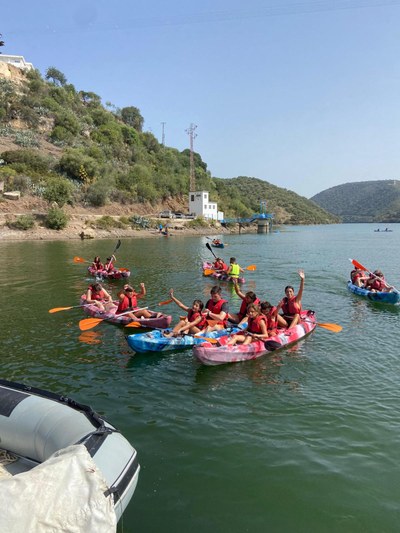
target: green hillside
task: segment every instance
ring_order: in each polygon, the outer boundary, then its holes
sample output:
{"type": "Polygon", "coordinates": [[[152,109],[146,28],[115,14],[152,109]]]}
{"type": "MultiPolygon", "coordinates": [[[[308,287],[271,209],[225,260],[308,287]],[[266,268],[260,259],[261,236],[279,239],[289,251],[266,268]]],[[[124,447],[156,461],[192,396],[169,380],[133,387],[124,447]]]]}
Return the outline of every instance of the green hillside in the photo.
{"type": "MultiPolygon", "coordinates": [[[[93,92],[79,90],[67,82],[65,75],[53,67],[49,68],[44,79],[38,71],[23,72],[10,66],[13,77],[9,79],[0,75],[0,177],[8,190],[18,189],[24,194],[42,196],[51,203],[101,207],[112,201],[124,204],[138,204],[160,205],[173,199],[186,206],[189,184],[190,153],[188,149],[182,151],[160,144],[152,133],[143,131],[144,120],[138,108],[131,106],[119,109],[109,102],[103,105],[99,96],[93,92]]],[[[331,223],[339,220],[305,198],[256,178],[240,177],[232,179],[213,178],[200,154],[194,153],[196,190],[209,190],[211,201],[216,201],[226,217],[246,216],[259,211],[260,200],[268,201],[268,212],[274,212],[278,223],[299,224],[331,223]]]]}
{"type": "Polygon", "coordinates": [[[348,183],[328,189],[314,196],[311,200],[324,209],[342,218],[343,222],[374,222],[381,223],[400,222],[400,181],[396,180],[383,180],[379,181],[368,181],[348,183]]]}

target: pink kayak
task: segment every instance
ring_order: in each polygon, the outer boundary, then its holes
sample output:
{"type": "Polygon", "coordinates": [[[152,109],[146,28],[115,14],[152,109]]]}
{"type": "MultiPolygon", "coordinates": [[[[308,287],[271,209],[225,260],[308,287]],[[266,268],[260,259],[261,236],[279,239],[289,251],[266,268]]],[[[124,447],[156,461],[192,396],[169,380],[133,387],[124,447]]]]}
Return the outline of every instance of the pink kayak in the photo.
{"type": "Polygon", "coordinates": [[[230,336],[220,337],[217,344],[206,342],[193,347],[193,354],[202,363],[210,366],[245,361],[258,358],[266,354],[286,347],[299,341],[312,332],[316,326],[316,318],[313,311],[303,311],[301,314],[302,320],[299,324],[289,329],[282,329],[278,334],[268,338],[266,341],[256,341],[246,345],[240,344],[234,346],[226,344],[230,336]]]}
{"type": "MultiPolygon", "coordinates": [[[[209,262],[203,262],[202,268],[203,270],[203,275],[208,276],[210,276],[219,280],[220,281],[227,281],[234,282],[232,277],[231,276],[227,276],[226,273],[215,271],[213,264],[209,262]],[[212,270],[214,271],[210,274],[205,274],[206,269],[207,270],[212,270]]],[[[239,277],[238,279],[238,283],[243,283],[245,282],[245,278],[243,277],[239,277]]]]}
{"type": "Polygon", "coordinates": [[[105,279],[117,279],[128,278],[131,274],[129,270],[127,269],[117,269],[110,273],[104,270],[100,271],[90,266],[89,265],[88,270],[89,274],[92,276],[105,279]]]}
{"type": "MultiPolygon", "coordinates": [[[[114,306],[107,312],[101,312],[97,306],[93,304],[86,304],[86,295],[82,295],[81,298],[80,303],[83,307],[83,311],[88,315],[95,318],[101,318],[111,323],[121,325],[125,325],[133,321],[126,315],[116,315],[117,306],[118,302],[114,302],[114,306]]],[[[172,316],[149,310],[154,316],[150,318],[140,318],[134,319],[135,322],[139,322],[143,328],[160,328],[164,329],[169,327],[172,320],[172,316]]]]}

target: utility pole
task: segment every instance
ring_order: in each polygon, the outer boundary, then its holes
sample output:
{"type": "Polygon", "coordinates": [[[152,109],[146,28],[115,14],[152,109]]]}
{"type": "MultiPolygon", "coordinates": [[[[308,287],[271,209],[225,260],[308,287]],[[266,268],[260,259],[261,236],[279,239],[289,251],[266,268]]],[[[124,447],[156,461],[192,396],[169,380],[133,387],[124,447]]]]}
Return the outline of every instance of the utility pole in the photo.
{"type": "Polygon", "coordinates": [[[162,146],[165,146],[165,128],[164,128],[166,124],[166,122],[161,122],[162,128],[162,146]]]}
{"type": "Polygon", "coordinates": [[[186,132],[189,136],[190,142],[190,178],[189,191],[192,192],[196,192],[195,173],[194,163],[193,144],[194,139],[198,135],[194,133],[198,125],[190,124],[190,126],[186,131],[186,132]]]}

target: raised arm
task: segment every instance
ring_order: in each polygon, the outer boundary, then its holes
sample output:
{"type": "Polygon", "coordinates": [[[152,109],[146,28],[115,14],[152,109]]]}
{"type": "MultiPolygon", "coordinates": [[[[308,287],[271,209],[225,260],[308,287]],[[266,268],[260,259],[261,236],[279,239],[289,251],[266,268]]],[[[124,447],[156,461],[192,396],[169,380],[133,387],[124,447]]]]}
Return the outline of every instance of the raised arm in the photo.
{"type": "Polygon", "coordinates": [[[190,308],[177,299],[174,295],[174,290],[172,289],[170,289],[169,294],[172,300],[182,309],[187,312],[188,312],[190,308]]]}
{"type": "Polygon", "coordinates": [[[304,271],[300,269],[298,272],[301,279],[298,293],[296,297],[296,303],[301,304],[302,297],[304,288],[304,284],[305,276],[304,271]]]}

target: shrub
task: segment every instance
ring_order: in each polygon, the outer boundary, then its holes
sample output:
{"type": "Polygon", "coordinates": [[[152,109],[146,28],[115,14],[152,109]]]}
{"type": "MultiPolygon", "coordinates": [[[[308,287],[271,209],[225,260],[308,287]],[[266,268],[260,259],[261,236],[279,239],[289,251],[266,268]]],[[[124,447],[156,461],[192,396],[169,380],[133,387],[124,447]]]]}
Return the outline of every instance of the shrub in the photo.
{"type": "Polygon", "coordinates": [[[22,215],[16,218],[16,220],[12,222],[7,222],[8,227],[12,229],[23,230],[25,231],[32,228],[35,224],[35,222],[34,218],[30,215],[22,215]]]}
{"type": "Polygon", "coordinates": [[[65,203],[70,201],[72,193],[72,186],[68,180],[60,178],[62,179],[51,179],[46,186],[43,196],[49,203],[53,202],[57,202],[61,208],[65,203]]]}
{"type": "Polygon", "coordinates": [[[97,228],[107,230],[109,230],[113,228],[123,228],[124,224],[119,220],[115,219],[108,215],[106,215],[96,220],[93,225],[97,228]]]}
{"type": "Polygon", "coordinates": [[[67,225],[68,221],[68,216],[61,208],[55,207],[50,208],[46,217],[45,222],[46,226],[51,229],[58,230],[64,229],[67,225]]]}
{"type": "Polygon", "coordinates": [[[205,228],[209,226],[209,223],[201,216],[189,221],[186,225],[186,227],[195,229],[198,228],[205,228]]]}
{"type": "Polygon", "coordinates": [[[101,207],[107,204],[108,197],[109,193],[109,189],[106,184],[102,183],[97,183],[90,186],[86,194],[86,201],[91,205],[95,207],[101,207]]]}

